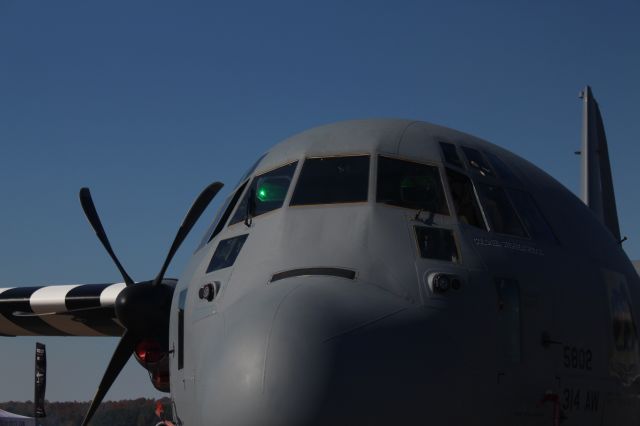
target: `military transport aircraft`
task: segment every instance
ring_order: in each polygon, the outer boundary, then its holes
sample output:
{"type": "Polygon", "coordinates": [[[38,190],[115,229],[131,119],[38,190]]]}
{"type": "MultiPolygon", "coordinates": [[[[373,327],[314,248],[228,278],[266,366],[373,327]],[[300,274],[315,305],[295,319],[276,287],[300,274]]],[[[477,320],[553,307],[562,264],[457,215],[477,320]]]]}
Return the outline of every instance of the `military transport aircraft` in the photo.
{"type": "Polygon", "coordinates": [[[138,283],[126,273],[112,249],[87,188],[80,190],[81,205],[96,233],[122,275],[123,283],[11,288],[0,289],[0,333],[10,336],[31,335],[122,336],[82,425],[86,425],[131,354],[149,371],[153,386],[172,395],[175,424],[190,425],[426,424],[431,425],[638,425],[640,419],[640,349],[637,326],[640,309],[640,276],[622,249],[605,135],[597,104],[587,86],[582,94],[585,115],[582,152],[584,193],[583,202],[554,179],[524,159],[474,136],[423,122],[400,120],[349,121],[315,128],[287,139],[259,158],[226,199],[179,281],[163,277],[170,261],[190,229],[223,184],[214,183],[204,190],[187,214],[156,278],[138,283]]]}

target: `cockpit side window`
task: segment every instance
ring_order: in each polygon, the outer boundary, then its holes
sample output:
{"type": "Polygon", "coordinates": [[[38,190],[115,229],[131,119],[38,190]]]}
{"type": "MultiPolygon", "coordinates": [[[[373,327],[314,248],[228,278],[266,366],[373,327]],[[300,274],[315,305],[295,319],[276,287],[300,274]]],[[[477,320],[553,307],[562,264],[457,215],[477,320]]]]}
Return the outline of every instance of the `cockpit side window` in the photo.
{"type": "Polygon", "coordinates": [[[496,155],[492,153],[488,152],[484,152],[484,154],[500,177],[505,185],[520,185],[520,180],[516,176],[509,166],[496,155]]]}
{"type": "Polygon", "coordinates": [[[456,146],[450,143],[440,142],[440,145],[445,162],[455,166],[463,169],[464,166],[459,156],[457,151],[456,146]]]}
{"type": "Polygon", "coordinates": [[[330,204],[335,203],[361,202],[367,201],[368,189],[370,156],[366,155],[357,156],[312,158],[305,159],[290,205],[330,204]]]}
{"type": "Polygon", "coordinates": [[[466,175],[447,169],[446,173],[453,201],[459,220],[466,224],[487,230],[476,196],[472,182],[466,175]]]}
{"type": "Polygon", "coordinates": [[[557,238],[532,197],[529,193],[523,191],[512,189],[506,189],[526,228],[533,239],[547,241],[557,243],[557,238]]]}
{"type": "Polygon", "coordinates": [[[247,184],[246,182],[238,188],[233,194],[229,195],[223,204],[219,209],[212,223],[205,234],[198,248],[198,250],[212,240],[223,228],[230,215],[230,214],[247,184]]]}
{"type": "Polygon", "coordinates": [[[224,227],[240,196],[243,192],[246,186],[247,182],[244,182],[255,169],[267,154],[267,152],[257,159],[247,171],[243,174],[238,183],[238,184],[243,183],[233,194],[229,195],[223,204],[217,212],[215,217],[212,223],[207,230],[196,251],[197,251],[213,239],[224,227]]]}
{"type": "Polygon", "coordinates": [[[224,209],[221,210],[218,216],[215,228],[209,239],[210,242],[216,235],[220,233],[227,221],[230,215],[247,185],[248,182],[245,183],[239,187],[233,195],[233,196],[228,199],[227,204],[224,209]]]}
{"type": "Polygon", "coordinates": [[[230,222],[230,225],[240,222],[249,217],[255,217],[282,207],[285,199],[294,173],[298,162],[294,162],[255,177],[249,187],[230,222]]]}
{"type": "Polygon", "coordinates": [[[471,169],[477,171],[480,175],[485,176],[494,176],[494,173],[489,164],[485,159],[480,151],[467,147],[461,147],[468,161],[468,163],[471,169]]]}
{"type": "Polygon", "coordinates": [[[238,236],[220,241],[214,253],[206,271],[208,273],[229,267],[233,265],[248,236],[248,234],[238,236]]]}
{"type": "Polygon", "coordinates": [[[447,215],[449,213],[439,172],[437,167],[418,163],[380,156],[378,160],[377,185],[377,202],[447,215]]]}
{"type": "Polygon", "coordinates": [[[516,212],[510,202],[504,190],[500,187],[479,183],[478,188],[479,196],[490,226],[491,230],[495,232],[523,237],[527,237],[527,234],[516,212]]]}
{"type": "Polygon", "coordinates": [[[454,236],[452,230],[432,227],[418,226],[414,227],[421,257],[423,258],[440,260],[449,262],[458,263],[460,258],[454,236]]]}

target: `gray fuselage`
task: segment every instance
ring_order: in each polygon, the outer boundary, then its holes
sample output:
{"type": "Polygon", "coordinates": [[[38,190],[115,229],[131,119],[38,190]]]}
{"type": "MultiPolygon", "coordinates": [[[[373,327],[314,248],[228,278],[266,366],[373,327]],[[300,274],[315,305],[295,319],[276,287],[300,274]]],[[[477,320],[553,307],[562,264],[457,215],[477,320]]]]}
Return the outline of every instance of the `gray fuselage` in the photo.
{"type": "Polygon", "coordinates": [[[637,318],[640,284],[636,271],[616,240],[577,197],[541,170],[506,150],[472,136],[427,123],[398,120],[349,121],[316,128],[283,141],[268,152],[234,190],[182,276],[174,293],[169,340],[171,383],[176,419],[184,425],[297,425],[310,424],[549,425],[557,415],[566,418],[563,425],[628,425],[640,422],[637,318]],[[322,188],[305,164],[333,172],[322,188]],[[261,200],[263,185],[278,195],[261,200]],[[344,185],[340,173],[356,176],[344,185]],[[304,194],[305,189],[314,188],[318,194],[304,194]],[[334,190],[347,198],[331,198],[334,190]],[[438,201],[419,201],[437,195],[438,201]],[[382,196],[384,184],[391,196],[382,196]],[[415,166],[420,172],[405,172],[415,166]]]}

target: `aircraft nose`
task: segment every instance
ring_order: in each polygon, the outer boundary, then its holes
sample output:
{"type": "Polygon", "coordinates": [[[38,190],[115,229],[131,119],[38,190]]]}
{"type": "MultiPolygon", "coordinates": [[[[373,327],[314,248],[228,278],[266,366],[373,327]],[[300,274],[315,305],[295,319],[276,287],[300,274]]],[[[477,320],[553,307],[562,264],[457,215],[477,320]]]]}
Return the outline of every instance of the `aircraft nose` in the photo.
{"type": "Polygon", "coordinates": [[[365,425],[418,424],[446,425],[453,424],[484,425],[494,417],[496,368],[490,329],[472,333],[464,311],[413,304],[369,283],[330,277],[296,277],[270,284],[243,299],[223,313],[224,338],[211,340],[194,380],[199,383],[193,406],[198,407],[200,424],[215,425],[365,425]]]}
{"type": "Polygon", "coordinates": [[[320,418],[329,393],[334,392],[336,366],[347,361],[339,358],[350,356],[341,351],[341,343],[371,324],[408,309],[409,303],[371,285],[335,279],[316,278],[299,284],[284,300],[273,320],[265,368],[264,392],[271,402],[271,410],[277,417],[274,423],[281,424],[286,420],[299,419],[294,424],[313,424],[320,418]],[[286,413],[287,419],[280,417],[282,413],[286,413]]]}
{"type": "Polygon", "coordinates": [[[341,356],[338,352],[339,343],[347,336],[375,322],[405,310],[411,305],[407,302],[371,285],[334,277],[298,277],[271,284],[256,297],[265,300],[252,302],[249,309],[236,309],[226,318],[228,334],[218,367],[209,376],[207,388],[212,392],[202,399],[213,403],[201,404],[201,417],[204,424],[245,425],[292,425],[313,424],[317,422],[322,406],[332,388],[334,367],[341,356]],[[246,325],[250,317],[251,325],[234,326],[234,321],[243,321],[246,325]]]}

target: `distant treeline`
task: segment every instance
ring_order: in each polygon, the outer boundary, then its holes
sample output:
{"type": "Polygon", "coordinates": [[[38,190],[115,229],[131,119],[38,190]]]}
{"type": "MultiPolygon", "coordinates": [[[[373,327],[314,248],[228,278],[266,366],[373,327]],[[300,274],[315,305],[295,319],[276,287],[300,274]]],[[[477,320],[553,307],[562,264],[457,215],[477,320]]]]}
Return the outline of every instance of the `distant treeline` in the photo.
{"type": "MultiPolygon", "coordinates": [[[[155,426],[160,420],[155,414],[157,400],[140,398],[133,400],[109,401],[103,402],[98,409],[91,422],[91,426],[155,426]]],[[[79,426],[89,405],[88,402],[47,402],[45,406],[47,417],[35,420],[39,426],[79,426]]],[[[16,414],[33,417],[34,410],[33,401],[19,402],[11,401],[0,403],[0,409],[16,414]]],[[[159,401],[163,404],[166,419],[172,419],[171,405],[169,398],[164,398],[159,401]]]]}

